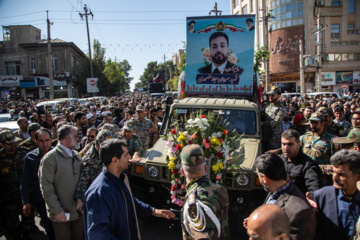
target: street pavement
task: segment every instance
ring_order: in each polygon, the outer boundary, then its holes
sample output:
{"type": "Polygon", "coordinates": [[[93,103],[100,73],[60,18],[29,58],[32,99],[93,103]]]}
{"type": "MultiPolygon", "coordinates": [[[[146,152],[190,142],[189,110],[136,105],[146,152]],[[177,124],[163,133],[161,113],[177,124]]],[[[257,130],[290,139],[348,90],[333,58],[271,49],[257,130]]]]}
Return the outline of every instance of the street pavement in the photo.
{"type": "MultiPolygon", "coordinates": [[[[179,219],[175,220],[169,220],[161,218],[154,218],[156,217],[144,220],[139,219],[139,226],[142,240],[151,240],[155,239],[160,240],[181,240],[182,238],[180,221],[179,219]]],[[[36,224],[42,232],[35,233],[30,236],[32,240],[49,240],[44,233],[44,229],[40,226],[39,221],[40,223],[40,218],[36,217],[36,224]]],[[[0,240],[4,240],[6,239],[3,235],[0,240]]]]}

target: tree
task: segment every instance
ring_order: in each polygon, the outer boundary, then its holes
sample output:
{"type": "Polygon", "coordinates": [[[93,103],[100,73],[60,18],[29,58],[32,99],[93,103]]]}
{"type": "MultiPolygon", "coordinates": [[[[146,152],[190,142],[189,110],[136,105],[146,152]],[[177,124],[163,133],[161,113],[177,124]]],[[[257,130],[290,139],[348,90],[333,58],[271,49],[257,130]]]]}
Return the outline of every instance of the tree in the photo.
{"type": "Polygon", "coordinates": [[[117,93],[126,89],[127,85],[125,75],[123,71],[121,71],[118,65],[110,59],[109,58],[102,73],[105,75],[109,82],[109,89],[107,89],[107,92],[112,94],[117,93]]]}
{"type": "Polygon", "coordinates": [[[125,77],[126,82],[126,86],[125,89],[130,89],[130,84],[133,79],[133,77],[128,76],[131,74],[129,73],[132,69],[132,68],[128,61],[127,60],[123,60],[122,62],[117,63],[118,66],[121,72],[123,72],[125,77]]]}
{"type": "Polygon", "coordinates": [[[149,82],[151,82],[153,79],[155,74],[161,71],[162,70],[160,66],[157,63],[157,61],[153,61],[148,63],[146,68],[145,68],[144,72],[140,77],[140,83],[142,84],[138,84],[142,87],[141,88],[147,87],[149,82]]]}
{"type": "Polygon", "coordinates": [[[258,72],[260,80],[263,80],[263,77],[265,73],[264,71],[260,69],[261,65],[267,61],[268,61],[270,54],[270,50],[269,52],[266,46],[264,46],[260,48],[259,47],[258,51],[254,52],[254,60],[255,58],[254,67],[254,72],[258,72]]]}

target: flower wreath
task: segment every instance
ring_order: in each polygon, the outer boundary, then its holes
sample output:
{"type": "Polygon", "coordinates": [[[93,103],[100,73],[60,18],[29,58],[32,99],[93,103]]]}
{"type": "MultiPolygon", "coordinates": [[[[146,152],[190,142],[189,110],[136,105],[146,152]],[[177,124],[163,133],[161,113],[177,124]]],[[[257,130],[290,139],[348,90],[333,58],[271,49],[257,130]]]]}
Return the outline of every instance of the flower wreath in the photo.
{"type": "Polygon", "coordinates": [[[186,122],[185,131],[180,131],[178,122],[174,123],[175,128],[164,136],[168,147],[167,154],[167,162],[171,175],[171,187],[170,191],[171,195],[172,203],[176,204],[181,207],[183,204],[181,198],[185,193],[184,176],[180,172],[181,164],[180,154],[183,147],[192,144],[197,144],[202,146],[206,160],[210,170],[210,179],[214,182],[222,184],[223,182],[223,177],[227,170],[235,168],[239,168],[240,162],[239,158],[232,158],[231,156],[234,151],[239,149],[241,137],[235,131],[231,132],[227,128],[229,124],[223,119],[221,115],[217,115],[213,112],[209,112],[206,116],[196,112],[195,118],[190,117],[186,122]]]}

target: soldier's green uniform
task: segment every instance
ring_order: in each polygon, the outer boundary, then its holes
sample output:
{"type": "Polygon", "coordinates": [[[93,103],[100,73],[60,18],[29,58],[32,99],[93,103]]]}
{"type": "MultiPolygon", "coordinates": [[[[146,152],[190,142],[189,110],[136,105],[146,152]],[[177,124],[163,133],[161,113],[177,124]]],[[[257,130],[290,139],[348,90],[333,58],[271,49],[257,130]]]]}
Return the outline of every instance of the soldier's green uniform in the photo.
{"type": "MultiPolygon", "coordinates": [[[[5,233],[6,239],[21,239],[21,233],[28,234],[29,232],[36,231],[36,228],[33,215],[28,217],[23,215],[20,191],[21,178],[24,164],[24,159],[27,152],[18,147],[17,148],[15,154],[8,154],[4,146],[4,148],[0,150],[0,215],[5,233]],[[19,219],[19,215],[22,215],[21,225],[19,219]]],[[[14,136],[10,130],[4,130],[0,132],[0,142],[3,144],[12,145],[17,142],[21,141],[21,139],[14,136]]]]}
{"type": "Polygon", "coordinates": [[[337,136],[341,135],[340,134],[344,129],[340,124],[333,122],[332,123],[330,126],[325,126],[324,130],[330,134],[337,136]]]}
{"type": "MultiPolygon", "coordinates": [[[[300,141],[302,148],[303,152],[318,163],[319,164],[329,164],[329,162],[331,154],[331,143],[333,136],[325,131],[319,136],[318,136],[311,132],[307,132],[307,133],[301,136],[300,141]]],[[[321,121],[322,116],[321,113],[315,112],[317,113],[313,113],[309,119],[311,121],[321,121]]]]}
{"type": "MultiPolygon", "coordinates": [[[[264,139],[262,140],[268,142],[265,145],[267,150],[276,149],[281,147],[282,122],[284,119],[286,115],[286,109],[283,105],[280,100],[275,103],[271,103],[267,105],[264,111],[263,116],[264,114],[263,128],[271,128],[271,137],[268,139],[264,139]]],[[[268,94],[270,95],[279,94],[279,90],[275,89],[271,90],[268,94]]]]}
{"type": "MultiPolygon", "coordinates": [[[[83,200],[86,191],[94,180],[100,174],[102,170],[104,165],[101,161],[98,150],[95,149],[95,144],[91,144],[90,150],[86,152],[86,153],[82,159],[83,166],[79,180],[74,197],[75,199],[79,199],[83,200]]],[[[95,140],[99,146],[106,140],[111,139],[116,137],[111,132],[107,131],[100,131],[97,136],[95,140]]]]}
{"type": "MultiPolygon", "coordinates": [[[[228,223],[229,197],[226,188],[220,185],[211,183],[209,179],[205,176],[192,179],[186,184],[186,190],[185,203],[181,211],[181,221],[184,240],[197,239],[230,239],[228,223]]],[[[206,162],[202,148],[198,145],[187,145],[181,153],[182,165],[193,166],[206,162]]]]}
{"type": "MultiPolygon", "coordinates": [[[[19,146],[22,149],[28,152],[29,152],[37,148],[37,146],[35,142],[33,141],[32,140],[30,136],[28,139],[20,143],[19,146]]],[[[41,128],[41,126],[37,123],[31,123],[28,127],[28,131],[31,136],[31,133],[35,131],[35,132],[41,128]]]]}
{"type": "MultiPolygon", "coordinates": [[[[126,141],[128,146],[127,147],[128,150],[130,155],[132,156],[136,153],[140,156],[142,155],[143,151],[142,145],[140,140],[138,136],[135,134],[134,133],[131,139],[125,139],[121,134],[118,138],[126,141]]],[[[128,120],[130,121],[126,121],[123,128],[124,129],[132,133],[134,132],[134,124],[133,120],[128,120]]]]}
{"type": "MultiPolygon", "coordinates": [[[[141,121],[138,119],[132,119],[134,122],[134,127],[136,131],[137,129],[137,135],[139,138],[142,146],[144,150],[147,150],[149,148],[150,134],[149,129],[154,127],[154,126],[153,122],[145,117],[141,121]]],[[[144,107],[142,105],[138,105],[136,108],[136,111],[144,111],[144,107]]]]}

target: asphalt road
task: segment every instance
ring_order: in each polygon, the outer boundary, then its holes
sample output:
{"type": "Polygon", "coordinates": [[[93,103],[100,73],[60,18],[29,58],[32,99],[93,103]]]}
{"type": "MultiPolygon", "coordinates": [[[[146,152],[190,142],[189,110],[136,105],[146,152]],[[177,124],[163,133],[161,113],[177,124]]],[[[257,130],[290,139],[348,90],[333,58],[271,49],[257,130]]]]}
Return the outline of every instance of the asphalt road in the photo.
{"type": "MultiPolygon", "coordinates": [[[[163,219],[152,218],[145,220],[139,219],[139,226],[141,234],[142,240],[155,240],[153,239],[162,240],[181,240],[182,238],[180,220],[169,220],[163,219]]],[[[39,232],[30,236],[34,240],[49,240],[44,233],[44,230],[39,223],[40,219],[36,216],[36,224],[43,232],[39,232]]],[[[3,235],[0,240],[4,240],[6,239],[3,235]]]]}

